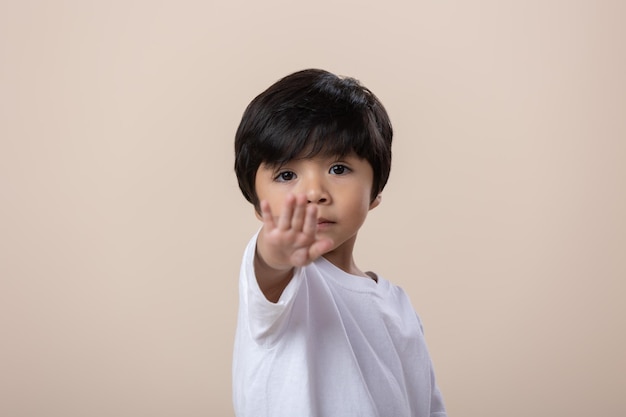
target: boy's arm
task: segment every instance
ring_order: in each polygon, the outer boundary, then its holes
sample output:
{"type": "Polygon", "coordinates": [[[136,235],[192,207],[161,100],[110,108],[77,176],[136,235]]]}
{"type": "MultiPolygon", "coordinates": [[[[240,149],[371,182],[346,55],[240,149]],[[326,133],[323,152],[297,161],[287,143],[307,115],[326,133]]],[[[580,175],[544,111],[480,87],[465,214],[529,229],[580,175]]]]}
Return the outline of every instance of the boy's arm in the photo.
{"type": "Polygon", "coordinates": [[[330,249],[334,243],[330,238],[317,238],[317,205],[309,204],[305,195],[289,195],[286,199],[280,214],[275,218],[267,201],[261,201],[260,206],[263,225],[258,237],[254,263],[255,273],[258,284],[267,299],[272,302],[277,302],[285,288],[292,278],[294,267],[307,265],[330,249]]]}

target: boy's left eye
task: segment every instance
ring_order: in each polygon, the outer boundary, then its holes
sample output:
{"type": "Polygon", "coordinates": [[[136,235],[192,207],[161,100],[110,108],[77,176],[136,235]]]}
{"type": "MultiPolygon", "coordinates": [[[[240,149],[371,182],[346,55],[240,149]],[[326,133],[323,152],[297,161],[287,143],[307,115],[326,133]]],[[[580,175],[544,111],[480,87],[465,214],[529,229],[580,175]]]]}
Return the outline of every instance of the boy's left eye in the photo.
{"type": "Polygon", "coordinates": [[[344,165],[338,164],[337,165],[333,165],[330,169],[330,173],[334,174],[335,175],[341,175],[347,173],[349,170],[349,168],[344,165]]]}

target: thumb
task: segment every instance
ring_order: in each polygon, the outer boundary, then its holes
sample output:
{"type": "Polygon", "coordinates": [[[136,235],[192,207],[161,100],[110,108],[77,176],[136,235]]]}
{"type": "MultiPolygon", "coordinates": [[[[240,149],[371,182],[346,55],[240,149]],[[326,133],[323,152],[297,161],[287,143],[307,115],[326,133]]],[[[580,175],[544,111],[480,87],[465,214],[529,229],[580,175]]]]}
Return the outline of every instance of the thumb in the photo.
{"type": "Polygon", "coordinates": [[[315,260],[327,252],[333,247],[334,243],[332,239],[328,238],[322,238],[322,239],[315,241],[311,246],[309,250],[309,256],[311,260],[315,260]]]}

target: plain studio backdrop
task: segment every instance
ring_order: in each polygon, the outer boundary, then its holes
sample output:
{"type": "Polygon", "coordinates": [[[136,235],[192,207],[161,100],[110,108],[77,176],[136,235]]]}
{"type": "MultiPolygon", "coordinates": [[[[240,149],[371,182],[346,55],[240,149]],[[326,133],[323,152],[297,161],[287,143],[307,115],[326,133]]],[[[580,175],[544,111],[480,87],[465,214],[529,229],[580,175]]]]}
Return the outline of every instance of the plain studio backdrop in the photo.
{"type": "Polygon", "coordinates": [[[267,1],[1,1],[0,12],[0,415],[8,417],[70,416],[232,416],[230,363],[236,318],[238,273],[243,247],[260,224],[239,192],[233,170],[233,137],[244,108],[251,99],[283,75],[313,66],[358,78],[378,95],[388,110],[395,128],[393,169],[381,206],[372,212],[361,233],[355,258],[360,266],[378,273],[405,288],[424,322],[427,339],[450,416],[479,417],[575,416],[626,416],[626,96],[625,5],[619,1],[267,1]]]}

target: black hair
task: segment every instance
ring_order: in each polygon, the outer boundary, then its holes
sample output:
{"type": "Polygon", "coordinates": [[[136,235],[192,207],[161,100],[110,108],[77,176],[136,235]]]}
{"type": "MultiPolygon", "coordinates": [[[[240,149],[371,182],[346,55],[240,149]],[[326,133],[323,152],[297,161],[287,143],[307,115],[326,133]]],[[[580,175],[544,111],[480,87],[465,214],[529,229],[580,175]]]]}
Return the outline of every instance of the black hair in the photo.
{"type": "Polygon", "coordinates": [[[307,69],[289,75],[281,79],[251,101],[245,111],[235,136],[235,169],[241,191],[247,200],[259,211],[259,203],[255,188],[256,173],[262,162],[277,167],[297,157],[312,157],[319,154],[326,156],[345,156],[352,152],[369,162],[373,169],[372,202],[382,190],[388,181],[391,164],[391,146],[393,131],[388,115],[382,104],[372,92],[353,78],[341,77],[320,69],[307,69]]]}

